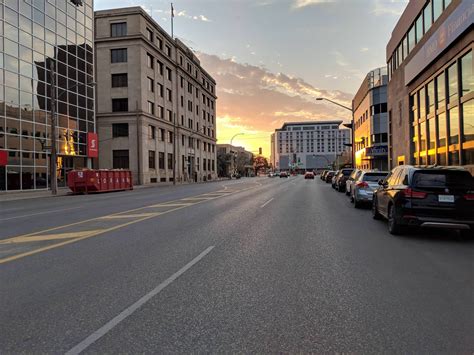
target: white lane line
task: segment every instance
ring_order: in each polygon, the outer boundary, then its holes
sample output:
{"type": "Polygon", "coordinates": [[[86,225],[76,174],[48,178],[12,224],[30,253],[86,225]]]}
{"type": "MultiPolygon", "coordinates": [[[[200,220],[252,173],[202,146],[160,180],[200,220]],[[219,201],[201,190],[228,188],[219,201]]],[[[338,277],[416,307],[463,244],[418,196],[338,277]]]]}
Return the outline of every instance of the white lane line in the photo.
{"type": "Polygon", "coordinates": [[[120,323],[159,293],[203,258],[214,248],[214,246],[210,246],[182,268],[141,298],[136,302],[127,308],[103,326],[82,341],[67,352],[66,355],[74,355],[79,354],[99,339],[105,335],[120,323]]]}
{"type": "Polygon", "coordinates": [[[0,219],[0,221],[3,221],[15,219],[24,218],[37,215],[46,214],[55,212],[59,212],[77,209],[82,208],[82,206],[78,206],[76,207],[66,208],[54,210],[52,210],[40,212],[24,215],[11,217],[5,218],[0,219]]]}
{"type": "Polygon", "coordinates": [[[273,198],[272,198],[266,202],[262,205],[259,207],[263,208],[267,205],[272,201],[275,199],[273,198]]]}

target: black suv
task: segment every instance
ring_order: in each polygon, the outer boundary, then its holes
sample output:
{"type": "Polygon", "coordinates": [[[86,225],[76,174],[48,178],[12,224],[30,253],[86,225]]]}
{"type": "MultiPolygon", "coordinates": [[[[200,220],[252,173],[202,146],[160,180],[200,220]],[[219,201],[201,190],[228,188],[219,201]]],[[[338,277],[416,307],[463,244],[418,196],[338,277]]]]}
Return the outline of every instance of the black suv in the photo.
{"type": "Polygon", "coordinates": [[[392,170],[386,179],[379,181],[379,187],[375,192],[373,200],[372,213],[374,219],[384,218],[388,219],[388,229],[391,234],[401,234],[406,226],[448,228],[462,230],[468,235],[474,234],[474,180],[469,172],[461,168],[448,167],[404,166],[398,166],[392,170]]]}

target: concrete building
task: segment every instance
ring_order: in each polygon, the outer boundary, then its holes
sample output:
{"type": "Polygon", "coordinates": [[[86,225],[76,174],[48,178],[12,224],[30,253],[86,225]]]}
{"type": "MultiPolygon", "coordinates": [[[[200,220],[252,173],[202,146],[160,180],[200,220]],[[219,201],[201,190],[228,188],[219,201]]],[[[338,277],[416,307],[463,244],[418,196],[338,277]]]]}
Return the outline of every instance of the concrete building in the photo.
{"type": "Polygon", "coordinates": [[[51,111],[52,77],[54,79],[57,102],[56,109],[56,137],[58,186],[65,186],[67,173],[70,169],[91,166],[98,151],[90,144],[97,143],[95,119],[94,89],[91,85],[94,81],[93,24],[93,0],[85,0],[77,4],[70,0],[58,1],[38,0],[34,1],[0,1],[0,64],[0,191],[13,190],[46,189],[50,187],[51,111]]]}
{"type": "Polygon", "coordinates": [[[230,145],[231,144],[217,144],[217,155],[219,163],[219,169],[218,167],[219,176],[226,177],[231,176],[235,172],[239,173],[240,175],[247,176],[253,171],[253,153],[248,151],[243,147],[230,145]]]}
{"type": "Polygon", "coordinates": [[[353,100],[352,104],[354,113],[354,137],[355,167],[362,169],[371,169],[388,170],[388,124],[387,101],[387,72],[386,67],[373,70],[366,76],[353,100]]]}
{"type": "Polygon", "coordinates": [[[341,129],[342,120],[333,120],[329,121],[314,121],[286,123],[280,129],[276,129],[271,141],[272,147],[271,146],[272,155],[271,162],[275,170],[285,171],[294,169],[300,171],[319,169],[325,168],[331,165],[339,165],[345,163],[350,163],[350,154],[346,153],[350,151],[350,141],[351,133],[349,129],[341,129]]]}
{"type": "Polygon", "coordinates": [[[99,162],[101,168],[126,168],[132,170],[135,183],[142,184],[161,182],[205,181],[216,177],[216,138],[215,126],[216,108],[215,81],[200,65],[199,59],[180,40],[171,38],[140,6],[95,12],[95,36],[97,75],[97,117],[100,147],[99,162]]]}
{"type": "Polygon", "coordinates": [[[462,165],[474,172],[474,117],[473,32],[474,4],[472,0],[411,0],[394,29],[387,47],[388,79],[389,143],[390,167],[400,164],[421,164],[462,165]]]}

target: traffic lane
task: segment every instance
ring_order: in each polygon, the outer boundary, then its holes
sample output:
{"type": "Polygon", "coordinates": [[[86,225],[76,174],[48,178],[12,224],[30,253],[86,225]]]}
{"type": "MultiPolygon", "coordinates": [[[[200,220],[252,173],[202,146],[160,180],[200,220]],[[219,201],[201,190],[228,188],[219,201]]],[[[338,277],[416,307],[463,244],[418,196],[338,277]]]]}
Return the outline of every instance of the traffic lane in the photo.
{"type": "Polygon", "coordinates": [[[273,194],[278,183],[272,181],[273,188],[261,187],[200,204],[195,208],[179,211],[141,223],[74,244],[6,264],[0,268],[0,298],[4,301],[0,310],[0,318],[9,320],[0,324],[1,340],[0,349],[12,352],[34,350],[39,352],[66,351],[89,333],[102,325],[185,264],[210,245],[226,239],[230,234],[237,234],[241,224],[273,194]],[[255,197],[256,190],[263,192],[255,197]],[[235,213],[243,218],[234,218],[235,213]]]}
{"type": "Polygon", "coordinates": [[[435,250],[440,257],[448,248],[452,265],[446,265],[424,252],[425,244],[409,243],[403,238],[391,238],[382,224],[362,219],[371,217],[366,212],[347,207],[346,202],[324,186],[296,179],[294,187],[281,192],[279,198],[253,215],[237,234],[218,246],[201,262],[88,349],[89,353],[123,351],[146,352],[349,352],[470,352],[474,345],[471,335],[474,324],[472,308],[472,268],[465,268],[466,263],[472,263],[472,247],[466,252],[464,243],[434,243],[435,250]],[[334,218],[334,206],[337,213],[346,213],[351,224],[334,218]],[[323,203],[329,196],[333,199],[329,208],[323,203]]]}
{"type": "Polygon", "coordinates": [[[74,223],[79,221],[141,207],[150,204],[164,202],[218,190],[224,188],[231,188],[256,183],[260,183],[259,179],[246,179],[239,181],[227,181],[202,184],[160,187],[151,187],[143,188],[132,191],[100,194],[63,196],[55,198],[23,200],[6,202],[1,206],[2,213],[0,217],[0,239],[6,238],[67,224],[74,223]]]}

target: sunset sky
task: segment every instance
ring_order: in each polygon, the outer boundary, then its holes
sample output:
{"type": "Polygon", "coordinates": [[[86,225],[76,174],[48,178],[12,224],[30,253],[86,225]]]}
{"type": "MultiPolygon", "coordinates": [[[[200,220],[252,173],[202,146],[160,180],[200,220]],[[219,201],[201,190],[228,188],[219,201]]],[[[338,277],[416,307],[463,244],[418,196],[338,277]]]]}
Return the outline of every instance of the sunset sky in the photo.
{"type": "MultiPolygon", "coordinates": [[[[264,156],[270,156],[270,134],[284,122],[309,120],[340,119],[349,120],[350,112],[327,103],[314,101],[316,97],[324,96],[348,105],[368,71],[385,65],[385,46],[396,23],[408,1],[404,0],[184,0],[173,2],[176,16],[174,22],[175,35],[195,51],[203,66],[217,81],[217,125],[218,143],[228,143],[235,133],[245,133],[234,140],[234,145],[241,145],[252,151],[257,151],[262,146],[264,156]]],[[[170,32],[170,2],[159,0],[95,0],[95,10],[141,5],[166,31],[170,32]]]]}

